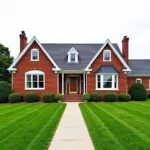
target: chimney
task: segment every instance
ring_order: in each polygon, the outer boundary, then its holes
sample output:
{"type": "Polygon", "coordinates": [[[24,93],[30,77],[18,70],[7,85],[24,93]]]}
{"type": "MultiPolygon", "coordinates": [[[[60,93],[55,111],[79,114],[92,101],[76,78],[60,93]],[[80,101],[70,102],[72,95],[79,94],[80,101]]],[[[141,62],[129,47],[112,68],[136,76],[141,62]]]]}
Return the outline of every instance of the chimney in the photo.
{"type": "Polygon", "coordinates": [[[127,64],[128,64],[129,54],[129,46],[128,41],[129,43],[129,38],[126,36],[125,35],[122,41],[122,50],[123,56],[127,64]]]}
{"type": "Polygon", "coordinates": [[[25,47],[26,47],[27,43],[27,38],[25,32],[26,31],[21,31],[21,34],[19,35],[20,37],[20,54],[25,47]]]}

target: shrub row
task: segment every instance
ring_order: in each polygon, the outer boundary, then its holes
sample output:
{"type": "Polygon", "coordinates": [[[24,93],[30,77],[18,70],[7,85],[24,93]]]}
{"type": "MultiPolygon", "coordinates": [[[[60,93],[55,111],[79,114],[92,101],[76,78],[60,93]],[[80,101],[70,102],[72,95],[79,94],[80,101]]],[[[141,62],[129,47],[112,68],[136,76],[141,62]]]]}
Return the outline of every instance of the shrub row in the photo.
{"type": "MultiPolygon", "coordinates": [[[[14,93],[10,94],[8,98],[8,102],[12,103],[23,102],[24,100],[29,103],[32,102],[36,102],[40,101],[40,95],[39,97],[38,93],[30,92],[26,94],[25,97],[21,94],[19,93],[14,93]]],[[[44,102],[48,103],[52,102],[56,102],[60,100],[63,100],[64,98],[65,97],[61,94],[57,94],[55,95],[51,93],[47,93],[42,96],[44,97],[42,97],[44,102]]]]}
{"type": "Polygon", "coordinates": [[[82,99],[85,100],[93,102],[99,101],[103,101],[102,100],[106,102],[114,102],[118,100],[121,101],[125,101],[123,102],[127,101],[130,101],[131,100],[131,96],[130,95],[126,93],[122,93],[118,96],[114,93],[108,93],[104,94],[103,98],[99,93],[95,92],[90,93],[92,94],[87,94],[87,93],[82,96],[82,99]]]}

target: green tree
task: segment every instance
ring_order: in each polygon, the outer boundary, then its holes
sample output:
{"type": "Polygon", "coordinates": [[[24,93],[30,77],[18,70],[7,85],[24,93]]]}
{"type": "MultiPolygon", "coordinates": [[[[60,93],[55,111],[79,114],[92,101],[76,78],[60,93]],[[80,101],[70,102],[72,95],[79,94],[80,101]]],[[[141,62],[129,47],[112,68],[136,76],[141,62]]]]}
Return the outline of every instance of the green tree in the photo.
{"type": "Polygon", "coordinates": [[[10,56],[10,53],[9,48],[5,47],[4,45],[0,44],[0,81],[6,81],[10,83],[11,81],[11,75],[8,70],[7,70],[12,63],[13,61],[13,57],[10,56]]]}

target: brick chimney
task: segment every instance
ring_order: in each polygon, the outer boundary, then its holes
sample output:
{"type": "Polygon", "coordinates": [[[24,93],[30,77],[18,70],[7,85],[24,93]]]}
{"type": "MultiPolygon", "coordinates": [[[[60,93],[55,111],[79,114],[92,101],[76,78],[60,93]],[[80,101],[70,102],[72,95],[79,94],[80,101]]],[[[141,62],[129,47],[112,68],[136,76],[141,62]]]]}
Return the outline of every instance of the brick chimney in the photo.
{"type": "Polygon", "coordinates": [[[125,60],[128,65],[129,53],[129,38],[126,36],[125,35],[122,41],[122,53],[125,60]]]}
{"type": "Polygon", "coordinates": [[[25,47],[26,47],[27,43],[27,38],[25,32],[26,31],[21,31],[21,34],[19,35],[20,37],[20,54],[25,47]]]}

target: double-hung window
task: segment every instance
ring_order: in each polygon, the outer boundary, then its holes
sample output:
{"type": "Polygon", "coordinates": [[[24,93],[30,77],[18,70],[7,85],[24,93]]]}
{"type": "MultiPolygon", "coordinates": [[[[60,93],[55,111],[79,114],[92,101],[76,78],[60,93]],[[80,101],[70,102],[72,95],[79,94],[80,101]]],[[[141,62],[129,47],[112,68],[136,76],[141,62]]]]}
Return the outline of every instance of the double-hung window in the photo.
{"type": "Polygon", "coordinates": [[[106,90],[104,89],[109,90],[117,90],[118,88],[118,74],[97,74],[96,77],[96,90],[102,89],[106,90]]]}
{"type": "Polygon", "coordinates": [[[111,61],[111,51],[109,50],[104,50],[103,55],[103,61],[111,61]]]}
{"type": "Polygon", "coordinates": [[[32,49],[31,52],[31,61],[39,61],[39,50],[37,49],[32,49]]]}
{"type": "Polygon", "coordinates": [[[141,78],[137,78],[136,81],[136,83],[142,83],[142,79],[141,78]]]}
{"type": "Polygon", "coordinates": [[[70,58],[71,56],[70,60],[71,58],[71,62],[76,62],[76,58],[75,60],[76,54],[74,53],[69,54],[71,55],[70,58]]]}
{"type": "Polygon", "coordinates": [[[25,89],[31,90],[30,89],[32,90],[33,89],[37,90],[36,89],[38,90],[39,89],[44,89],[45,85],[45,78],[44,80],[45,76],[44,72],[43,72],[36,70],[32,70],[34,71],[29,71],[25,73],[25,89]]]}

